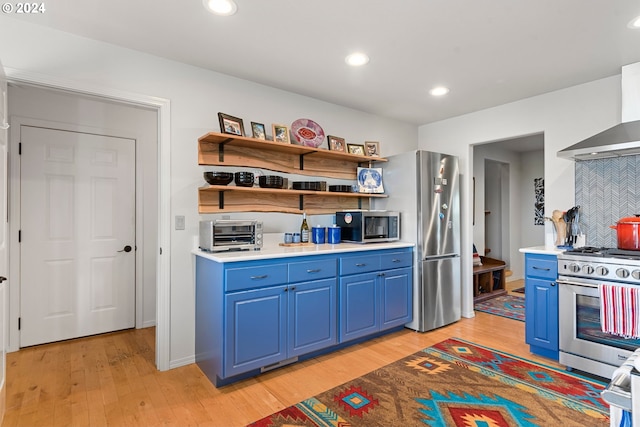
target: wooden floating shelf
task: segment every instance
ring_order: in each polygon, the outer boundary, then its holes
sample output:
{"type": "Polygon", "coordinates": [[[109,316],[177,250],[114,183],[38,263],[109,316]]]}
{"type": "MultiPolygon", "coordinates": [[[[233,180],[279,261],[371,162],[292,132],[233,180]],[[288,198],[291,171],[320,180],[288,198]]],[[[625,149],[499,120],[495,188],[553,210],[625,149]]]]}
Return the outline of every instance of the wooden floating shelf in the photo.
{"type": "Polygon", "coordinates": [[[310,214],[327,214],[346,209],[368,209],[372,198],[386,198],[386,194],[372,194],[280,189],[233,186],[220,186],[212,185],[199,188],[199,214],[209,214],[227,212],[277,212],[299,214],[303,212],[310,214]]]}
{"type": "Polygon", "coordinates": [[[198,161],[200,165],[241,166],[267,169],[280,172],[345,179],[356,179],[356,169],[353,164],[369,166],[374,162],[387,162],[386,158],[365,156],[336,151],[293,144],[262,140],[254,138],[236,136],[222,133],[210,132],[198,138],[198,161]]]}

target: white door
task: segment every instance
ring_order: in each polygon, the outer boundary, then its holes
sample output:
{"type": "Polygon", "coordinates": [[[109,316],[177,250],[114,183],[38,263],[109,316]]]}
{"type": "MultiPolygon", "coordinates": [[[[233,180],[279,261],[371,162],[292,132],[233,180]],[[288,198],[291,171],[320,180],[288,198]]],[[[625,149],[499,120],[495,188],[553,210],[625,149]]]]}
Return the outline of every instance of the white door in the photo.
{"type": "Polygon", "coordinates": [[[5,413],[6,403],[6,389],[5,385],[6,371],[6,345],[8,322],[8,315],[6,301],[6,286],[8,286],[5,280],[7,274],[8,266],[9,243],[7,239],[8,235],[8,217],[7,213],[8,205],[8,142],[7,81],[1,61],[0,64],[0,93],[1,97],[0,102],[0,424],[1,424],[5,413]]]}
{"type": "Polygon", "coordinates": [[[135,323],[135,140],[28,126],[20,128],[21,136],[20,174],[21,188],[20,261],[21,284],[20,346],[22,347],[134,327],[135,323]]]}

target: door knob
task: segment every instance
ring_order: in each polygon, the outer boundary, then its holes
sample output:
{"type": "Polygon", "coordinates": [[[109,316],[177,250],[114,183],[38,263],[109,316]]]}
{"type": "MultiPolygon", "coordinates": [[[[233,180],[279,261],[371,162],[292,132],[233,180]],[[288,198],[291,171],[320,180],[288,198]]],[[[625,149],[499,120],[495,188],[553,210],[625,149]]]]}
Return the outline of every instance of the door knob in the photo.
{"type": "Polygon", "coordinates": [[[122,250],[116,251],[119,252],[127,252],[127,253],[131,251],[132,249],[133,248],[129,245],[126,245],[122,250]]]}
{"type": "Polygon", "coordinates": [[[1,283],[7,280],[7,278],[3,276],[0,276],[0,283],[1,283]]]}

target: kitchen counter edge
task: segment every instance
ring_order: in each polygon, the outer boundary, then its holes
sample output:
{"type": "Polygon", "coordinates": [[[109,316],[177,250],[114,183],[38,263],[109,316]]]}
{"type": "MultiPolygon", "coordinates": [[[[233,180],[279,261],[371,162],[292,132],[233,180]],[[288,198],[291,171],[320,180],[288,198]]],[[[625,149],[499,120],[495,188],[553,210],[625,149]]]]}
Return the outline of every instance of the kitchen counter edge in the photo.
{"type": "Polygon", "coordinates": [[[539,246],[531,247],[520,248],[519,251],[523,253],[532,253],[552,255],[558,255],[564,252],[564,249],[559,249],[555,247],[539,246]]]}
{"type": "Polygon", "coordinates": [[[209,259],[220,263],[224,263],[257,260],[329,254],[369,251],[391,249],[412,248],[416,244],[408,242],[390,242],[386,243],[375,243],[361,244],[351,243],[329,244],[321,244],[309,246],[289,247],[274,245],[265,246],[261,250],[255,251],[244,251],[222,252],[215,253],[211,252],[206,252],[199,249],[191,250],[194,255],[209,259]]]}

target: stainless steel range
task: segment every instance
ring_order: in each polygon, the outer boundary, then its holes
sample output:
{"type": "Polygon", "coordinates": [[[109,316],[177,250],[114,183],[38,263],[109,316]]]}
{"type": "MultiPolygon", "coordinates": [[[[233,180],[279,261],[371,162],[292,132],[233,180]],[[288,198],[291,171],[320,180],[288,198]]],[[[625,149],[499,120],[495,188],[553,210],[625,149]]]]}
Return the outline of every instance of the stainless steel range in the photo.
{"type": "Polygon", "coordinates": [[[610,378],[614,370],[620,366],[640,345],[640,339],[629,339],[602,332],[600,321],[600,284],[617,284],[623,286],[640,286],[640,252],[603,248],[584,247],[566,251],[558,256],[559,312],[559,362],[569,367],[604,377],[610,378]]]}

